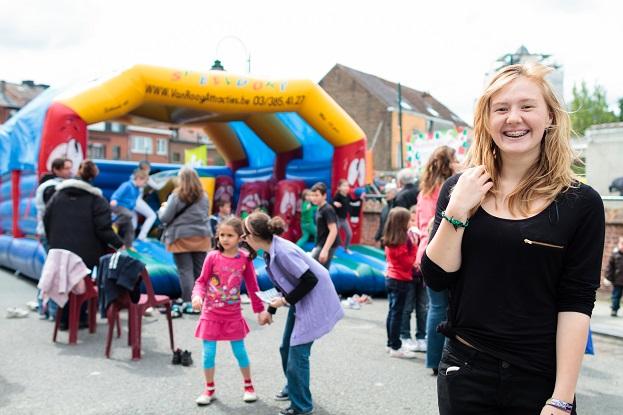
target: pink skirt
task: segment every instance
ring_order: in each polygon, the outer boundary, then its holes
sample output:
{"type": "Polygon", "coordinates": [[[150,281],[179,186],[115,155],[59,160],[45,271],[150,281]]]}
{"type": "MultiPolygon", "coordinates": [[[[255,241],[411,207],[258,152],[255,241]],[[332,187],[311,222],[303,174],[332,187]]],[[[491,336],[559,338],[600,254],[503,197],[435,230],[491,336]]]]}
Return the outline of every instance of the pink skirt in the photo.
{"type": "Polygon", "coordinates": [[[228,340],[227,341],[244,339],[250,330],[248,325],[244,318],[241,315],[240,318],[234,319],[200,319],[195,332],[195,337],[205,340],[218,341],[228,340]]]}

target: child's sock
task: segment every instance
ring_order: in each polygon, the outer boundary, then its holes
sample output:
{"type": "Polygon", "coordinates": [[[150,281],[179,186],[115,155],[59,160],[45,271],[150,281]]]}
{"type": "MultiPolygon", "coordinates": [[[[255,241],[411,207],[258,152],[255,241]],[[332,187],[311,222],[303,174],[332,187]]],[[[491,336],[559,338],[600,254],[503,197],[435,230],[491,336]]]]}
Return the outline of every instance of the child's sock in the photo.
{"type": "Polygon", "coordinates": [[[253,384],[251,379],[245,379],[244,382],[244,388],[245,392],[254,392],[254,389],[253,384]]]}
{"type": "Polygon", "coordinates": [[[215,394],[215,383],[213,382],[208,382],[210,383],[206,383],[206,389],[204,393],[204,395],[211,397],[215,394]]]}

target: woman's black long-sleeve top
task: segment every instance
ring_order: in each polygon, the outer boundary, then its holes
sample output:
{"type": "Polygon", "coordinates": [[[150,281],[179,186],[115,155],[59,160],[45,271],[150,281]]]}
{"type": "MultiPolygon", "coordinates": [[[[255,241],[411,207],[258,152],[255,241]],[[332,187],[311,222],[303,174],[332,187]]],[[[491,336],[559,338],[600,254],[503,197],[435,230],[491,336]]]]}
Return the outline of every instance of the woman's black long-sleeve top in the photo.
{"type": "MultiPolygon", "coordinates": [[[[434,290],[450,289],[449,319],[454,333],[480,350],[517,366],[551,375],[555,374],[557,317],[559,312],[578,312],[590,316],[594,305],[596,290],[599,286],[604,243],[605,219],[603,203],[598,193],[589,186],[580,183],[563,192],[543,211],[527,219],[511,220],[492,216],[480,207],[470,219],[462,240],[460,269],[449,274],[424,255],[421,267],[426,283],[434,290]]],[[[448,179],[441,190],[431,240],[441,221],[441,213],[447,206],[451,190],[458,180],[458,175],[448,179]]]]}

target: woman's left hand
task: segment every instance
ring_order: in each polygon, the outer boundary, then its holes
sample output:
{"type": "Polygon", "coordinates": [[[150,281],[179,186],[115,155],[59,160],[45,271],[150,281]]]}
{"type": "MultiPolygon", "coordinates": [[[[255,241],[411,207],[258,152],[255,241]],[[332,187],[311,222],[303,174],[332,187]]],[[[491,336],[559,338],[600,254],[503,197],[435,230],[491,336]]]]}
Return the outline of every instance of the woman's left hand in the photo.
{"type": "Polygon", "coordinates": [[[287,305],[287,303],[284,297],[277,297],[271,301],[270,306],[277,308],[287,305]]]}
{"type": "Polygon", "coordinates": [[[569,412],[563,410],[550,405],[544,405],[540,413],[540,415],[569,415],[569,412]]]}

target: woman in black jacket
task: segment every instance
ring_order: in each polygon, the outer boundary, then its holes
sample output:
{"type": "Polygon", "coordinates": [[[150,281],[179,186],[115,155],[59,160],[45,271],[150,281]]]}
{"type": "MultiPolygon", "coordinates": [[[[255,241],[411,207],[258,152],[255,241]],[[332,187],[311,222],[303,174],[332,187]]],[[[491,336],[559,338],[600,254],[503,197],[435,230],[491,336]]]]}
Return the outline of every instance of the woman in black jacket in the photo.
{"type": "Polygon", "coordinates": [[[100,189],[93,186],[91,182],[99,173],[97,166],[91,160],[84,160],[80,165],[77,178],[64,181],[56,187],[56,192],[47,205],[44,217],[44,225],[50,249],[64,249],[72,252],[81,257],[87,267],[91,268],[98,264],[99,258],[105,254],[108,247],[119,249],[123,244],[121,240],[112,229],[111,212],[108,202],[104,198],[100,189]]]}
{"type": "MultiPolygon", "coordinates": [[[[50,249],[65,249],[78,255],[88,268],[92,269],[99,262],[99,258],[105,254],[108,247],[119,249],[124,245],[112,228],[111,213],[109,204],[103,197],[100,189],[92,186],[91,181],[100,173],[97,167],[91,160],[84,160],[79,167],[77,179],[69,179],[57,185],[55,193],[46,206],[43,222],[50,249]]],[[[68,307],[64,307],[60,328],[65,331],[68,326],[68,307]]],[[[86,327],[86,306],[81,311],[80,328],[86,327]]]]}

